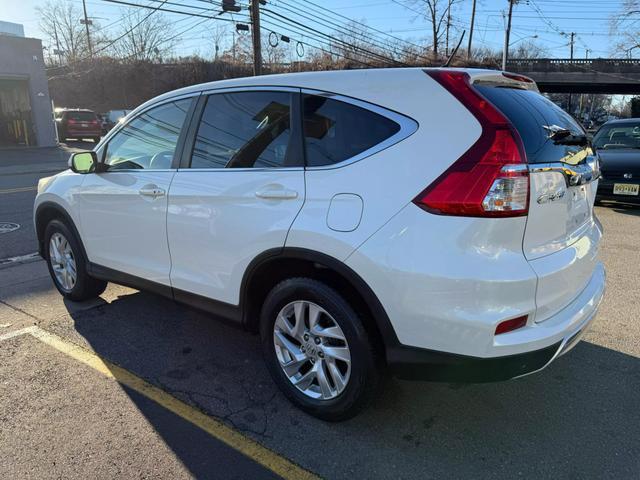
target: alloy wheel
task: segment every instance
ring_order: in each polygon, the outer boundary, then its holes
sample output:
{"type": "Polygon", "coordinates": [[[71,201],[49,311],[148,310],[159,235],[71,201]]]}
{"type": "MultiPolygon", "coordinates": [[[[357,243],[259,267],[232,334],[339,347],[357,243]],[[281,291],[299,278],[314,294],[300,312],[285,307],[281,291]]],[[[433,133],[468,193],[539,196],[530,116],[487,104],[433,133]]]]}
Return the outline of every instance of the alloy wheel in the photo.
{"type": "Polygon", "coordinates": [[[299,300],[289,303],[281,309],[274,324],[273,341],[277,358],[283,371],[291,383],[299,390],[307,396],[315,399],[328,400],[335,398],[343,392],[348,383],[351,371],[351,355],[345,335],[335,319],[323,308],[312,302],[299,300]]]}
{"type": "Polygon", "coordinates": [[[66,291],[71,291],[75,286],[77,279],[77,268],[74,254],[70,244],[64,235],[56,231],[50,238],[49,247],[49,257],[56,280],[59,286],[66,291]]]}

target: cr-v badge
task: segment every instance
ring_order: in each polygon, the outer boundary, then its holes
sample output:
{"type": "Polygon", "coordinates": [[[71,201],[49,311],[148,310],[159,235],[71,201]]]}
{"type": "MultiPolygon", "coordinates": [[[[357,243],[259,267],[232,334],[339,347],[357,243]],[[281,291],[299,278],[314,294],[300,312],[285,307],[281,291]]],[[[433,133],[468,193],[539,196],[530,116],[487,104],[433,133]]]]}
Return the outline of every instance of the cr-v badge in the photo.
{"type": "Polygon", "coordinates": [[[544,193],[537,198],[537,202],[538,204],[542,204],[552,202],[560,199],[564,197],[565,195],[565,191],[564,189],[560,189],[555,192],[544,193]]]}

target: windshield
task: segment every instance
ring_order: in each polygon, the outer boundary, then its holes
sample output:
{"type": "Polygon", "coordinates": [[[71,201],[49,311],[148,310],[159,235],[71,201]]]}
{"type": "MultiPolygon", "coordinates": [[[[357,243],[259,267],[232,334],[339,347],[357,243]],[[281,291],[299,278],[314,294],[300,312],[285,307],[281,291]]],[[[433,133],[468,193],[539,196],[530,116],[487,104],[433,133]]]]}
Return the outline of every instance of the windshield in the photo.
{"type": "Polygon", "coordinates": [[[600,149],[623,149],[640,148],[640,120],[636,122],[606,124],[598,131],[593,140],[594,147],[600,149]]]}

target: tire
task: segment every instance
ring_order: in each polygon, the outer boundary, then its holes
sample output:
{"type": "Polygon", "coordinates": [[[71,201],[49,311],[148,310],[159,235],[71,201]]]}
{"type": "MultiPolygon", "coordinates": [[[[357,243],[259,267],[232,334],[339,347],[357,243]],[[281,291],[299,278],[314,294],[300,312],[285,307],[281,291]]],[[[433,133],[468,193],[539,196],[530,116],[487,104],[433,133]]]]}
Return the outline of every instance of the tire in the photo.
{"type": "Polygon", "coordinates": [[[58,290],[64,297],[74,301],[82,301],[98,297],[106,288],[107,282],[90,277],[87,272],[87,262],[79,241],[69,227],[63,222],[59,220],[53,220],[46,226],[44,237],[44,251],[48,269],[54,284],[58,290]],[[72,280],[73,275],[69,275],[69,270],[63,264],[71,267],[75,264],[75,280],[72,280]],[[55,245],[60,245],[60,250],[52,246],[52,238],[55,245]],[[54,255],[53,262],[50,255],[54,255]]]}
{"type": "Polygon", "coordinates": [[[322,282],[308,278],[292,278],[283,281],[274,287],[266,298],[261,311],[260,324],[262,349],[266,364],[275,382],[288,399],[302,410],[318,418],[328,421],[339,421],[353,417],[370,401],[377,389],[380,373],[376,365],[373,348],[360,318],[346,300],[334,290],[322,282]],[[304,328],[296,329],[296,312],[307,312],[298,318],[304,318],[304,328]],[[341,351],[340,356],[344,356],[344,345],[348,350],[349,362],[339,359],[335,352],[341,351]],[[316,328],[310,328],[309,320],[318,312],[316,328]],[[282,363],[294,367],[286,374],[282,363]],[[289,349],[283,347],[282,337],[288,340],[289,349]],[[306,389],[302,390],[311,377],[315,377],[306,389]],[[321,387],[320,376],[324,376],[324,391],[321,387]],[[334,337],[326,337],[329,327],[334,337]],[[287,320],[278,319],[283,311],[287,320]],[[293,381],[299,381],[300,388],[294,385],[293,381]],[[294,330],[297,336],[289,335],[294,330]],[[301,333],[304,329],[308,338],[301,333]],[[290,373],[296,377],[290,380],[290,373]],[[324,330],[325,335],[318,332],[324,330]],[[291,355],[292,350],[296,356],[291,355]]]}

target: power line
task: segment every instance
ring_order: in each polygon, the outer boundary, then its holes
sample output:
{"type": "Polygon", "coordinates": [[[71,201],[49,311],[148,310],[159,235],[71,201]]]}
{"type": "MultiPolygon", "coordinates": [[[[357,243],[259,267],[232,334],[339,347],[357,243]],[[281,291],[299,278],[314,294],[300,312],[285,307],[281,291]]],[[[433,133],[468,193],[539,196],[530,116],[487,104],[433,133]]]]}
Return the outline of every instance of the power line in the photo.
{"type": "MultiPolygon", "coordinates": [[[[317,38],[312,39],[320,45],[313,44],[303,38],[308,35],[304,31],[297,30],[286,24],[276,19],[271,19],[263,18],[263,23],[272,31],[277,34],[282,35],[284,30],[292,41],[298,42],[302,44],[319,50],[327,54],[340,57],[369,67],[373,66],[371,63],[355,58],[350,57],[342,53],[331,50],[332,45],[325,40],[321,40],[317,38]],[[288,32],[292,31],[302,36],[302,39],[296,38],[288,32]],[[325,48],[323,48],[328,46],[329,50],[325,48]],[[282,30],[275,30],[277,29],[284,29],[282,30]],[[274,25],[276,29],[273,29],[274,25]]],[[[370,59],[370,57],[365,57],[370,59]]]]}
{"type": "MultiPolygon", "coordinates": [[[[217,16],[207,15],[201,14],[203,13],[188,12],[170,9],[150,6],[133,3],[122,0],[102,0],[106,2],[117,4],[148,9],[152,9],[165,12],[198,17],[211,19],[215,19],[220,21],[224,21],[232,23],[238,23],[234,20],[217,16]]],[[[168,2],[165,3],[172,5],[178,5],[185,6],[184,4],[180,4],[168,2]]],[[[190,8],[198,8],[192,6],[190,8]]]]}
{"type": "Polygon", "coordinates": [[[125,37],[138,27],[143,23],[155,13],[157,12],[159,8],[165,4],[167,0],[163,0],[161,4],[150,12],[144,17],[135,25],[115,39],[111,41],[106,45],[97,50],[95,53],[99,53],[109,48],[117,42],[125,37]]]}
{"type": "Polygon", "coordinates": [[[274,12],[268,9],[263,9],[263,12],[268,15],[274,15],[286,21],[308,30],[314,33],[325,37],[337,43],[368,54],[375,57],[378,57],[380,60],[404,66],[408,66],[408,64],[396,60],[366,49],[362,47],[355,45],[313,28],[295,20],[289,18],[276,12],[274,12]]]}
{"type": "MultiPolygon", "coordinates": [[[[345,60],[353,61],[359,64],[370,67],[373,66],[372,64],[359,60],[355,58],[351,58],[345,55],[338,52],[335,52],[325,49],[321,46],[314,45],[306,41],[294,38],[295,37],[289,37],[294,41],[302,44],[319,50],[327,54],[334,56],[338,56],[347,59],[345,60]]],[[[272,30],[274,33],[282,35],[282,33],[278,31],[272,30]]]]}
{"type": "MultiPolygon", "coordinates": [[[[292,0],[301,7],[305,4],[309,4],[314,6],[321,10],[326,12],[331,13],[336,16],[362,26],[368,29],[391,38],[420,49],[424,48],[424,47],[413,43],[399,37],[397,37],[391,34],[367,25],[363,23],[341,14],[334,12],[311,1],[308,0],[301,5],[299,4],[303,3],[298,0],[292,0]]],[[[308,11],[311,8],[306,7],[308,11]]]]}
{"type": "MultiPolygon", "coordinates": [[[[336,33],[341,33],[347,35],[354,35],[354,30],[349,30],[348,26],[344,24],[340,24],[330,20],[317,17],[315,14],[305,15],[306,11],[302,13],[284,6],[282,6],[279,1],[278,3],[274,5],[297,15],[305,19],[313,21],[323,26],[337,28],[336,33]]],[[[378,36],[370,34],[370,33],[364,30],[369,28],[364,24],[357,22],[353,22],[358,25],[363,25],[363,27],[358,33],[365,35],[370,39],[362,39],[367,43],[377,48],[393,55],[401,55],[405,52],[400,52],[395,48],[380,43],[378,42],[383,40],[378,36]],[[378,39],[378,41],[371,40],[373,39],[378,39]]],[[[416,55],[426,59],[427,57],[416,55]]]]}

